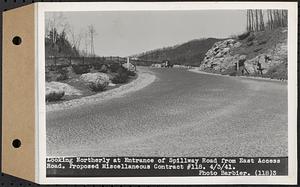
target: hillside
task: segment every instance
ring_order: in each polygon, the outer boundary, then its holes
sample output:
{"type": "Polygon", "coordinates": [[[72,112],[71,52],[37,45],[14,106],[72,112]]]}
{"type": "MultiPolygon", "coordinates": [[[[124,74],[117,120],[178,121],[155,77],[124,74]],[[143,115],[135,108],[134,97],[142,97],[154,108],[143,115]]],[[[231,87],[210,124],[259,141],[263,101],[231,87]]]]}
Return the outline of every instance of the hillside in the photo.
{"type": "Polygon", "coordinates": [[[252,76],[259,76],[280,79],[287,79],[287,27],[282,27],[274,30],[261,31],[257,32],[247,32],[234,38],[218,42],[216,42],[210,50],[209,49],[200,65],[200,70],[210,72],[223,74],[236,75],[244,74],[252,76]],[[237,72],[237,63],[239,63],[239,68],[237,72]]]}
{"type": "MultiPolygon", "coordinates": [[[[208,39],[200,39],[194,40],[178,45],[170,47],[155,50],[146,52],[142,54],[136,56],[140,59],[152,61],[158,61],[169,60],[173,64],[188,65],[195,66],[199,66],[201,61],[203,60],[207,51],[212,47],[215,42],[220,41],[220,39],[210,38],[206,38],[208,39]]],[[[149,62],[145,64],[138,64],[141,65],[151,65],[151,62],[149,62]]]]}

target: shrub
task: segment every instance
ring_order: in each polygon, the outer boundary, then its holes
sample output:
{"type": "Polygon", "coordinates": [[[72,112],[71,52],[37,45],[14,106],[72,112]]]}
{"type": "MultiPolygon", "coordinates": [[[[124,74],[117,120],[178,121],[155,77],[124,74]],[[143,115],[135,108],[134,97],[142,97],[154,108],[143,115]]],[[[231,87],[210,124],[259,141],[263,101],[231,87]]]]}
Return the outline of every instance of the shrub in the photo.
{"type": "Polygon", "coordinates": [[[116,73],[117,73],[122,66],[121,65],[117,63],[114,63],[110,65],[109,68],[111,72],[116,73]]]}
{"type": "Polygon", "coordinates": [[[96,92],[103,91],[105,90],[109,83],[110,82],[100,79],[99,79],[94,82],[89,82],[88,85],[91,90],[96,92]]]}
{"type": "Polygon", "coordinates": [[[46,92],[46,102],[58,101],[62,99],[62,98],[65,94],[65,92],[60,90],[52,90],[48,92],[46,92]]]}
{"type": "Polygon", "coordinates": [[[254,40],[255,38],[256,37],[252,34],[248,37],[247,42],[250,42],[254,40]]]}
{"type": "Polygon", "coordinates": [[[278,79],[283,80],[281,79],[287,80],[288,76],[287,69],[287,65],[286,63],[282,63],[282,64],[277,65],[270,68],[264,76],[267,77],[274,79],[278,79]]]}
{"type": "Polygon", "coordinates": [[[241,40],[243,40],[249,36],[251,32],[246,32],[240,35],[238,35],[238,39],[241,40]]]}
{"type": "Polygon", "coordinates": [[[61,81],[69,79],[68,78],[68,70],[64,68],[57,70],[58,76],[56,77],[56,81],[61,81]]]}
{"type": "Polygon", "coordinates": [[[107,65],[105,64],[98,63],[94,63],[92,66],[95,70],[99,70],[98,71],[103,73],[107,73],[108,69],[107,65]]]}
{"type": "Polygon", "coordinates": [[[103,64],[99,70],[99,72],[106,73],[108,72],[108,68],[107,65],[103,64]]]}
{"type": "Polygon", "coordinates": [[[90,72],[90,67],[87,65],[72,65],[72,68],[75,74],[84,74],[90,72]]]}
{"type": "Polygon", "coordinates": [[[124,83],[128,82],[129,78],[129,71],[128,71],[124,68],[120,67],[117,71],[116,75],[112,78],[112,83],[117,84],[124,83]]]}
{"type": "Polygon", "coordinates": [[[136,74],[137,73],[133,71],[129,71],[129,69],[127,72],[129,76],[135,76],[136,74]]]}

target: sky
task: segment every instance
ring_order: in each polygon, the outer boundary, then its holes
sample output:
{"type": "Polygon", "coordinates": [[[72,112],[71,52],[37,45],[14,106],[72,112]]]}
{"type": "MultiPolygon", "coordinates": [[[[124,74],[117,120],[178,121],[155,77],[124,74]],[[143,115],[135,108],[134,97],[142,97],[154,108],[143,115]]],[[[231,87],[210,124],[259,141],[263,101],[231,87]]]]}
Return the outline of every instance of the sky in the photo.
{"type": "MultiPolygon", "coordinates": [[[[186,42],[190,40],[210,37],[219,38],[226,38],[230,36],[244,32],[246,27],[246,10],[206,10],[188,11],[115,11],[81,12],[63,12],[64,21],[77,33],[84,32],[90,24],[94,25],[96,32],[94,44],[95,48],[95,54],[101,56],[128,56],[155,49],[174,45],[186,42]]],[[[54,13],[46,13],[46,20],[52,17],[54,13]]],[[[84,41],[81,41],[80,48],[85,48],[84,41]]]]}

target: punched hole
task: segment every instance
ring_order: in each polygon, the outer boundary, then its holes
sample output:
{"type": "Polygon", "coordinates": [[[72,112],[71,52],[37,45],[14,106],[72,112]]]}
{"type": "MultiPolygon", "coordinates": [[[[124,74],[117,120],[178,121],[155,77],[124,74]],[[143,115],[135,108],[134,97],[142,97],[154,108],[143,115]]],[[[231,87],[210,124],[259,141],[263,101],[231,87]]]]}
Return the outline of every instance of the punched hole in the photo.
{"type": "Polygon", "coordinates": [[[12,144],[14,148],[18,148],[21,147],[21,141],[18,139],[14,139],[16,140],[13,140],[12,144]]]}
{"type": "Polygon", "coordinates": [[[12,44],[19,45],[23,42],[22,41],[21,37],[17,36],[15,36],[12,41],[14,43],[12,44]]]}

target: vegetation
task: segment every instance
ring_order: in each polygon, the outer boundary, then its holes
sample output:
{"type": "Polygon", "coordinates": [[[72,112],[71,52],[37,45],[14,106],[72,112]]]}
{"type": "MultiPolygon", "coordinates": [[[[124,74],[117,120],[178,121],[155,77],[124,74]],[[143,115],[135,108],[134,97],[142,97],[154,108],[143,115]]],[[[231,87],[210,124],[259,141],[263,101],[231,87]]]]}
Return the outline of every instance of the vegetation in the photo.
{"type": "MultiPolygon", "coordinates": [[[[201,61],[204,59],[206,53],[213,45],[215,43],[221,39],[210,38],[206,38],[208,39],[202,39],[194,40],[184,43],[180,45],[173,46],[150,51],[137,55],[138,58],[140,59],[152,61],[157,61],[161,62],[167,59],[168,60],[173,64],[199,66],[201,61]]],[[[148,66],[152,64],[152,62],[148,62],[142,63],[141,62],[137,65],[146,65],[148,66]]]]}
{"type": "Polygon", "coordinates": [[[45,38],[45,45],[46,53],[46,57],[53,56],[75,56],[79,56],[79,52],[76,48],[71,45],[68,39],[65,31],[63,31],[60,33],[57,32],[56,28],[53,28],[45,38]]]}
{"type": "Polygon", "coordinates": [[[46,94],[46,102],[50,102],[57,101],[61,100],[62,98],[65,94],[65,92],[63,91],[53,91],[51,92],[46,94]]]}
{"type": "Polygon", "coordinates": [[[83,74],[91,72],[90,71],[90,67],[87,65],[72,65],[72,70],[73,68],[74,73],[79,74],[83,74]]]}
{"type": "Polygon", "coordinates": [[[247,31],[263,31],[267,29],[270,30],[275,29],[281,27],[286,27],[287,25],[287,18],[288,14],[287,10],[280,10],[276,9],[272,10],[261,10],[256,9],[254,10],[249,9],[251,10],[247,10],[247,31]]]}
{"type": "Polygon", "coordinates": [[[287,63],[281,63],[283,64],[279,64],[275,66],[274,66],[268,70],[268,71],[265,75],[265,77],[270,77],[268,78],[274,79],[287,80],[288,78],[287,67],[287,63]]]}
{"type": "Polygon", "coordinates": [[[104,80],[99,79],[94,82],[89,82],[88,85],[91,90],[95,92],[104,91],[107,87],[109,82],[108,81],[104,81],[104,80]]]}
{"type": "Polygon", "coordinates": [[[114,75],[112,79],[112,83],[117,84],[122,84],[128,82],[128,81],[130,77],[130,76],[134,76],[137,74],[134,72],[132,72],[128,70],[121,66],[120,66],[114,75]]]}

